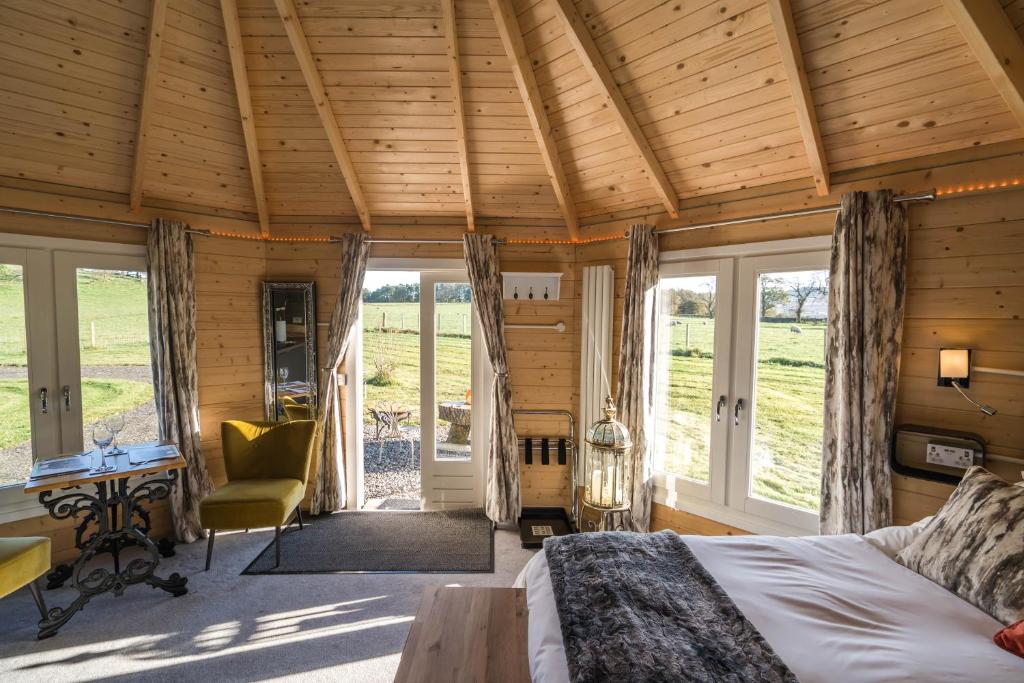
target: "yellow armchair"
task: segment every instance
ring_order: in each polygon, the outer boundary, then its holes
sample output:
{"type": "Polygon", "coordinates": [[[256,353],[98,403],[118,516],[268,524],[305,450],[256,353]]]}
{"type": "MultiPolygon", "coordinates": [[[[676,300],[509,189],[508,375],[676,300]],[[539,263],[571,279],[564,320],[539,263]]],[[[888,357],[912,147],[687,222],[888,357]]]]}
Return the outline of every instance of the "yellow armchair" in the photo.
{"type": "Polygon", "coordinates": [[[281,550],[280,542],[282,526],[286,526],[293,512],[301,530],[303,524],[299,504],[304,496],[312,457],[315,423],[306,419],[287,422],[259,422],[229,421],[222,423],[222,446],[228,483],[200,502],[200,516],[203,527],[209,530],[206,569],[210,567],[216,530],[275,527],[276,566],[280,564],[281,550]]]}
{"type": "Polygon", "coordinates": [[[46,537],[15,537],[10,538],[0,538],[0,599],[24,586],[28,586],[43,620],[47,618],[47,609],[37,582],[38,578],[49,570],[51,565],[51,540],[46,537]]]}

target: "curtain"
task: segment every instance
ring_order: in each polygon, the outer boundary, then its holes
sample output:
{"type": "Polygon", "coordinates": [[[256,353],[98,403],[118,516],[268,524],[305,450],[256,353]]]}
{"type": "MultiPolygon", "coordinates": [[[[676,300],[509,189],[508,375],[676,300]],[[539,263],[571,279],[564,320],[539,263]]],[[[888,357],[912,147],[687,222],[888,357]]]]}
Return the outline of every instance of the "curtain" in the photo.
{"type": "Polygon", "coordinates": [[[516,522],[521,509],[518,444],[513,423],[511,387],[508,371],[507,347],[505,342],[502,286],[494,240],[491,235],[465,234],[464,239],[464,251],[471,288],[473,304],[480,320],[485,344],[494,375],[486,489],[486,515],[496,523],[516,522]]]}
{"type": "Polygon", "coordinates": [[[631,508],[627,519],[619,522],[623,527],[642,532],[649,530],[653,487],[651,461],[647,433],[653,433],[652,425],[654,380],[654,335],[657,328],[656,322],[655,293],[658,282],[658,239],[652,226],[639,224],[630,228],[618,373],[617,419],[625,425],[631,436],[633,445],[627,465],[631,489],[630,498],[631,508]]]}
{"type": "Polygon", "coordinates": [[[199,503],[214,487],[201,452],[197,376],[194,269],[193,246],[185,224],[178,221],[155,219],[148,233],[147,244],[148,298],[150,343],[156,412],[160,438],[177,444],[187,464],[170,496],[175,537],[181,542],[190,542],[206,536],[199,519],[199,503]]]}
{"type": "Polygon", "coordinates": [[[342,239],[343,254],[339,276],[340,282],[328,329],[326,361],[322,369],[319,391],[316,438],[316,452],[317,466],[310,508],[311,514],[337,511],[346,506],[346,492],[344,472],[344,440],[342,434],[342,417],[340,405],[340,388],[337,371],[344,360],[358,315],[369,251],[367,236],[363,232],[356,234],[347,234],[342,239]]]}
{"type": "Polygon", "coordinates": [[[855,192],[844,195],[833,235],[829,288],[829,313],[827,333],[824,430],[820,516],[822,533],[864,533],[891,524],[892,500],[889,447],[892,434],[901,345],[906,276],[907,219],[905,206],[894,202],[890,190],[867,192],[855,192]]]}

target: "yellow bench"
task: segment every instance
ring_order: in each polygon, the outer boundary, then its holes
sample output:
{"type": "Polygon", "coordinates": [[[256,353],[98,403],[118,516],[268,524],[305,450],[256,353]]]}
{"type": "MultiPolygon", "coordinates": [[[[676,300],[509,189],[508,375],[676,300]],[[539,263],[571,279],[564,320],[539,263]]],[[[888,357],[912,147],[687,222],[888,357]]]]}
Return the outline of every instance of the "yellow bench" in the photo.
{"type": "Polygon", "coordinates": [[[0,599],[27,585],[43,619],[47,619],[47,610],[37,580],[40,576],[49,571],[51,564],[51,540],[46,537],[18,537],[14,538],[0,538],[0,599]]]}

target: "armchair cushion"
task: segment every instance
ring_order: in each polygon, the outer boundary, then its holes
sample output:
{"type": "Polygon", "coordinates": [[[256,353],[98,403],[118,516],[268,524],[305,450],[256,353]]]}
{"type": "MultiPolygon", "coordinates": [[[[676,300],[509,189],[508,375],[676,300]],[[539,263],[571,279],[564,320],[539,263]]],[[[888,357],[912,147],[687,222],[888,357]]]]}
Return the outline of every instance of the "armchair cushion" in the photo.
{"type": "Polygon", "coordinates": [[[222,441],[226,472],[229,481],[244,479],[281,479],[288,478],[306,482],[312,455],[313,440],[316,422],[298,420],[289,422],[263,422],[229,421],[222,423],[222,441]]]}
{"type": "Polygon", "coordinates": [[[205,498],[200,504],[200,515],[203,528],[217,530],[283,526],[303,498],[305,487],[304,482],[291,478],[271,479],[240,479],[232,481],[205,498]]]}
{"type": "Polygon", "coordinates": [[[0,597],[8,595],[33,581],[51,569],[51,540],[46,537],[21,537],[19,538],[0,538],[0,597]]]}

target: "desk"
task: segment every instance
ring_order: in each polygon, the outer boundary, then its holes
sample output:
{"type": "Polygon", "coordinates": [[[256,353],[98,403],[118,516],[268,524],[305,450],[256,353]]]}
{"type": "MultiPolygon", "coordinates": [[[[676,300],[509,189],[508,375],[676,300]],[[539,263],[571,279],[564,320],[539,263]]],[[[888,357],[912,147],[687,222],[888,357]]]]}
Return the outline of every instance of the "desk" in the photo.
{"type": "Polygon", "coordinates": [[[473,683],[484,681],[491,683],[530,683],[527,643],[527,613],[525,589],[509,588],[435,587],[424,589],[422,601],[406,641],[395,683],[473,683]]]}
{"type": "Polygon", "coordinates": [[[141,504],[168,497],[186,463],[180,454],[175,458],[138,465],[131,464],[128,453],[116,456],[107,455],[107,463],[116,465],[116,471],[101,473],[84,472],[27,480],[24,492],[38,495],[40,502],[54,519],[75,519],[82,515],[82,520],[76,528],[76,546],[82,551],[72,566],[61,565],[49,575],[50,587],[60,586],[68,577],[80,595],[68,606],[51,608],[46,619],[40,620],[38,638],[42,639],[53,635],[95,596],[107,592],[120,596],[127,586],[141,582],[165,590],[176,597],[187,593],[187,579],[175,573],[164,579],[154,575],[161,555],[174,554],[169,548],[160,549],[148,535],[150,528],[149,512],[141,504]],[[148,552],[148,557],[136,558],[121,567],[120,552],[126,546],[139,546],[148,552]],[[113,559],[113,573],[104,567],[87,568],[92,560],[100,553],[109,553],[113,559]],[[97,529],[86,536],[90,523],[95,523],[97,529]],[[90,494],[80,489],[92,486],[96,493],[90,494]],[[142,479],[133,483],[128,480],[133,477],[142,479]]]}

